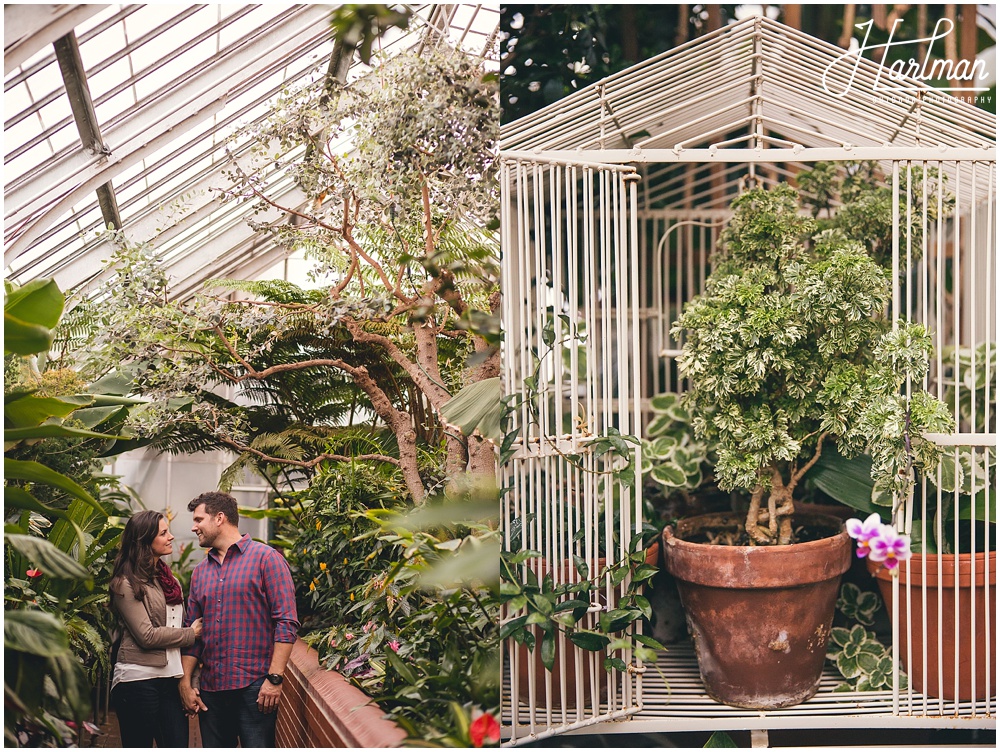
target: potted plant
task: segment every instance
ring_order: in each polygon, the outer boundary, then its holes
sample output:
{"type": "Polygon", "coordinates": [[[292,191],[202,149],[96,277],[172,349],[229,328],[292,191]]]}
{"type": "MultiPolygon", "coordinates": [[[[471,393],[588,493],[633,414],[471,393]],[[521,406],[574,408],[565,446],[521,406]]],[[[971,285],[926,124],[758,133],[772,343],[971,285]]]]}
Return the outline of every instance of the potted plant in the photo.
{"type": "MultiPolygon", "coordinates": [[[[908,486],[893,488],[868,482],[868,494],[849,493],[832,473],[822,489],[829,495],[867,515],[866,519],[849,521],[848,530],[857,541],[858,557],[866,558],[869,572],[873,575],[890,612],[894,611],[894,579],[899,582],[899,616],[905,621],[899,633],[901,659],[916,691],[931,697],[962,701],[987,698],[987,687],[996,687],[995,663],[984,659],[995,652],[995,619],[986,618],[995,602],[996,561],[995,540],[986,533],[996,520],[996,460],[993,448],[956,447],[940,457],[940,473],[930,474],[909,505],[913,520],[906,524],[906,550],[897,558],[882,559],[886,538],[893,540],[894,530],[882,524],[882,516],[888,518],[910,490],[908,486]]],[[[941,379],[945,404],[956,405],[963,430],[980,433],[995,430],[995,344],[989,341],[974,348],[953,348],[941,353],[946,369],[941,379]]],[[[924,445],[914,433],[913,422],[904,413],[900,431],[881,431],[877,421],[869,426],[871,451],[876,463],[892,456],[905,476],[909,465],[920,467],[924,445]]],[[[851,467],[872,464],[867,456],[833,462],[858,479],[862,476],[851,467]]]]}
{"type": "MultiPolygon", "coordinates": [[[[930,343],[923,326],[901,323],[893,327],[885,314],[890,295],[890,274],[873,260],[866,246],[833,227],[815,234],[816,222],[802,215],[795,190],[783,185],[773,190],[751,189],[733,201],[734,216],[722,236],[705,293],[690,302],[672,330],[685,344],[677,365],[693,385],[685,398],[698,437],[716,450],[716,480],[722,490],[744,489],[751,497],[745,514],[724,513],[691,518],[664,529],[665,566],[677,579],[706,689],[714,699],[736,706],[763,709],[795,705],[815,693],[821,674],[841,575],[850,565],[851,541],[838,518],[796,514],[794,491],[831,443],[848,457],[865,449],[868,428],[905,409],[897,392],[902,373],[925,367],[930,343]]],[[[913,434],[940,429],[948,416],[944,406],[923,392],[912,396],[920,404],[913,434]]],[[[874,469],[881,479],[895,471],[897,462],[891,457],[874,469]]],[[[938,455],[921,445],[921,462],[929,469],[938,455]]]]}

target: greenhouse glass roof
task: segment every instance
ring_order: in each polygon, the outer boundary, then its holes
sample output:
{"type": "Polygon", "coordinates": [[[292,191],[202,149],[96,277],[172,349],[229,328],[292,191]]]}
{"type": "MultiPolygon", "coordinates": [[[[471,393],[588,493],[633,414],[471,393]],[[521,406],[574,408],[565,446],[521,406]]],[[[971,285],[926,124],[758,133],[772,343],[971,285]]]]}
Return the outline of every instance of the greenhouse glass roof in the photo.
{"type": "MultiPolygon", "coordinates": [[[[17,282],[53,276],[62,289],[91,289],[107,274],[102,264],[113,250],[101,231],[112,223],[136,242],[152,241],[173,280],[173,295],[191,294],[206,279],[223,277],[258,278],[291,253],[246,225],[247,204],[221,202],[216,191],[229,185],[224,173],[228,162],[242,153],[231,137],[242,125],[268,117],[274,98],[284,88],[326,73],[334,47],[330,5],[253,4],[249,5],[5,5],[4,164],[4,274],[17,282]]],[[[494,45],[499,21],[499,5],[408,5],[415,18],[408,31],[392,29],[383,36],[379,48],[389,55],[443,38],[477,56],[487,56],[494,45]]],[[[294,207],[305,201],[292,179],[277,173],[263,176],[273,196],[294,207]]],[[[355,59],[347,78],[360,76],[369,68],[355,59]]]]}

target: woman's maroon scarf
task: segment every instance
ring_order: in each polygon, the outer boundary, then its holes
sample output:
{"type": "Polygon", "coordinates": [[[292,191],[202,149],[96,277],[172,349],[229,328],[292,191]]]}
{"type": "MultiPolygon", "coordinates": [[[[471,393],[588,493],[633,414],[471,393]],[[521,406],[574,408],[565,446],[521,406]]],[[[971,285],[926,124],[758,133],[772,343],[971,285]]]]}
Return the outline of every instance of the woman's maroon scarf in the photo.
{"type": "Polygon", "coordinates": [[[158,582],[165,596],[166,603],[170,605],[177,605],[183,603],[183,598],[180,583],[173,575],[166,563],[158,559],[156,564],[155,575],[158,582]]]}

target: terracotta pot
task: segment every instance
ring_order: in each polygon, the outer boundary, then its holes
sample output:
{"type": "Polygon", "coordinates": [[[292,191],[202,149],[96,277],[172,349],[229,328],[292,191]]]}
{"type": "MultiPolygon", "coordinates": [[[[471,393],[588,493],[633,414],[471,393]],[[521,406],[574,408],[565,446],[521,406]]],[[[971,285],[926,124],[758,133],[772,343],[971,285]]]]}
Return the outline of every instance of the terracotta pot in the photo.
{"type": "MultiPolygon", "coordinates": [[[[518,659],[518,700],[521,704],[544,708],[548,697],[553,709],[563,708],[574,709],[581,703],[584,707],[592,707],[595,696],[601,701],[606,700],[608,689],[608,675],[603,668],[604,652],[583,651],[562,635],[557,635],[555,645],[555,659],[553,672],[547,671],[541,659],[540,645],[544,634],[538,626],[528,627],[535,639],[535,648],[529,652],[525,646],[517,644],[515,648],[518,659]],[[582,689],[578,693],[577,676],[582,674],[582,689]],[[595,661],[596,671],[591,671],[591,664],[595,661]]],[[[575,573],[575,565],[570,562],[564,562],[561,569],[561,583],[579,581],[575,573]]],[[[598,598],[608,611],[617,608],[617,587],[609,604],[605,602],[603,587],[598,598]]],[[[546,563],[536,561],[533,568],[539,579],[550,570],[546,563]]],[[[603,570],[606,565],[606,559],[602,558],[591,569],[591,576],[603,570]]],[[[585,616],[582,624],[588,624],[588,618],[596,625],[599,614],[585,616]]]]}
{"type": "MultiPolygon", "coordinates": [[[[968,554],[943,554],[939,563],[938,554],[916,555],[899,567],[900,656],[914,690],[930,697],[956,700],[956,650],[958,659],[957,700],[986,699],[987,663],[989,668],[990,695],[996,695],[996,551],[988,553],[968,554]],[[927,657],[925,665],[923,654],[925,648],[923,634],[926,611],[927,657]],[[942,670],[938,671],[939,645],[942,670]],[[926,602],[923,593],[923,584],[926,580],[926,602]],[[956,612],[959,620],[957,634],[955,622],[956,612]],[[939,633],[939,592],[941,628],[939,633]],[[975,569],[975,585],[971,575],[975,569]],[[989,610],[989,630],[986,622],[989,610]]],[[[875,577],[889,613],[893,613],[892,574],[882,566],[869,560],[868,569],[875,577]]]]}
{"type": "Polygon", "coordinates": [[[703,531],[741,527],[742,517],[732,514],[708,514],[684,520],[663,531],[665,565],[677,582],[706,692],[714,699],[727,705],[761,710],[793,706],[811,697],[819,687],[841,576],[851,564],[851,542],[839,520],[825,515],[795,515],[795,524],[830,531],[830,537],[784,546],[729,546],[692,542],[703,531]]]}

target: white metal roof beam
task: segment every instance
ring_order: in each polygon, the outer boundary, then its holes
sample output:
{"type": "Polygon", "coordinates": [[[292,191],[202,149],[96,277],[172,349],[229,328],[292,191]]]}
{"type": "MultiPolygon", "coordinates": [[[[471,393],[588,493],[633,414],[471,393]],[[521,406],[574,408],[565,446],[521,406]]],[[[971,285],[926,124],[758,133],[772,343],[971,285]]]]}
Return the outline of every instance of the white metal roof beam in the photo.
{"type": "MultiPolygon", "coordinates": [[[[133,118],[105,136],[112,147],[112,155],[98,164],[88,160],[70,175],[45,175],[48,190],[22,204],[23,196],[9,198],[16,208],[8,217],[8,224],[18,222],[40,210],[44,211],[5,251],[5,266],[9,264],[28,248],[40,234],[78,201],[80,196],[136,164],[223,108],[230,91],[272,64],[294,54],[297,48],[315,34],[314,24],[322,20],[328,11],[322,6],[306,6],[299,15],[282,23],[213,67],[210,75],[205,71],[191,77],[157,102],[142,110],[133,118]],[[63,180],[77,186],[64,196],[63,180]],[[115,144],[113,136],[122,139],[115,144]],[[53,199],[63,196],[53,204],[53,199]]],[[[330,31],[324,26],[319,34],[328,35],[330,31]]]]}
{"type": "Polygon", "coordinates": [[[54,5],[4,4],[4,75],[8,74],[37,52],[74,29],[89,18],[103,10],[108,5],[54,5]]]}
{"type": "MultiPolygon", "coordinates": [[[[289,30],[284,22],[289,18],[287,12],[277,21],[272,19],[266,32],[258,34],[248,43],[241,43],[225,48],[203,63],[201,69],[188,76],[177,79],[172,84],[111,118],[104,124],[106,141],[119,151],[116,139],[127,138],[129,133],[141,132],[153,124],[141,117],[143,113],[154,109],[160,111],[171,108],[169,102],[182,97],[184,101],[191,96],[188,92],[197,91],[224,80],[234,72],[230,62],[235,59],[245,59],[247,50],[260,44],[282,32],[289,34],[299,29],[289,30]]],[[[75,172],[85,168],[90,163],[73,150],[66,149],[49,157],[31,173],[9,184],[5,196],[5,213],[9,214],[7,207],[8,197],[15,207],[22,204],[30,186],[43,180],[48,184],[63,182],[75,172]]],[[[173,49],[170,53],[139,74],[137,80],[169,63],[178,52],[173,49]]],[[[56,125],[41,135],[47,137],[56,132],[63,125],[56,125]]],[[[116,93],[129,85],[127,81],[112,90],[116,93]]],[[[6,156],[5,160],[16,156],[16,152],[6,156]]],[[[240,76],[239,81],[248,80],[240,76]]],[[[99,96],[98,105],[103,100],[99,96]]]]}
{"type": "Polygon", "coordinates": [[[797,162],[880,160],[946,161],[972,161],[995,162],[994,148],[950,147],[883,146],[879,147],[852,147],[768,149],[641,149],[501,151],[501,158],[531,162],[548,162],[592,166],[596,164],[669,163],[693,162],[702,163],[799,161],[797,162]]]}
{"type": "MultiPolygon", "coordinates": [[[[92,66],[87,74],[95,76],[116,62],[126,58],[133,52],[205,6],[192,6],[152,31],[133,41],[110,56],[92,66]]],[[[5,128],[15,125],[27,118],[58,98],[60,92],[56,90],[34,102],[28,107],[5,121],[5,128]]],[[[100,104],[126,88],[132,86],[156,68],[152,66],[127,79],[109,91],[101,94],[96,102],[100,104]]],[[[5,157],[5,162],[47,138],[66,125],[67,121],[63,120],[51,126],[19,149],[5,157]]],[[[171,52],[171,57],[175,57],[180,52],[216,32],[216,29],[209,29],[194,40],[188,41],[179,50],[171,52]]],[[[250,12],[244,9],[243,13],[250,12]]]]}
{"type": "MultiPolygon", "coordinates": [[[[125,7],[120,11],[78,36],[79,42],[83,43],[112,27],[139,10],[143,6],[135,5],[130,5],[125,7]]],[[[18,84],[23,82],[55,61],[54,53],[43,57],[17,74],[4,81],[4,92],[9,90],[18,84]]]]}
{"type": "MultiPolygon", "coordinates": [[[[221,173],[220,165],[215,164],[188,178],[199,182],[195,186],[185,185],[156,198],[156,206],[140,209],[137,216],[129,216],[124,227],[129,236],[141,240],[151,239],[154,230],[162,221],[162,215],[157,207],[169,204],[175,207],[179,200],[178,214],[191,211],[200,195],[215,187],[207,177],[217,181],[221,173]],[[144,225],[137,226],[137,221],[144,225]]],[[[299,71],[289,74],[282,84],[270,89],[217,123],[213,131],[217,132],[240,121],[247,113],[279,93],[285,85],[296,83],[314,69],[315,65],[311,62],[299,71]]],[[[142,193],[125,200],[120,206],[126,211],[134,204],[185,172],[220,149],[217,145],[213,145],[188,158],[186,162],[150,185],[142,193]]],[[[183,143],[170,154],[163,157],[119,186],[119,191],[124,194],[136,183],[149,180],[150,174],[160,169],[162,163],[169,163],[191,151],[191,143],[183,143]]],[[[33,260],[15,273],[20,277],[59,253],[69,244],[77,241],[70,237],[33,260]]],[[[71,224],[78,221],[92,210],[92,205],[64,218],[38,239],[39,244],[71,224]]],[[[84,235],[99,228],[98,223],[92,223],[82,229],[84,235]]],[[[271,115],[265,111],[252,122],[260,123],[271,115]]],[[[245,150],[246,144],[234,150],[238,159],[245,150]]],[[[92,248],[85,246],[80,253],[89,253],[92,248]]],[[[52,276],[53,271],[43,272],[41,276],[52,276]]]]}
{"type": "MultiPolygon", "coordinates": [[[[55,41],[54,47],[60,70],[83,148],[93,154],[106,154],[107,150],[102,139],[75,33],[71,32],[55,41]]],[[[96,190],[98,201],[105,224],[120,230],[122,223],[112,183],[110,181],[98,186],[96,190]]]]}

